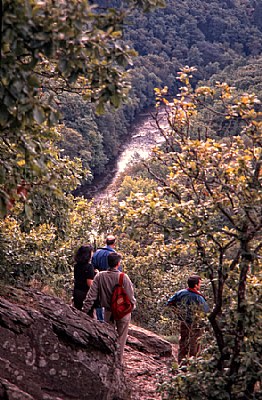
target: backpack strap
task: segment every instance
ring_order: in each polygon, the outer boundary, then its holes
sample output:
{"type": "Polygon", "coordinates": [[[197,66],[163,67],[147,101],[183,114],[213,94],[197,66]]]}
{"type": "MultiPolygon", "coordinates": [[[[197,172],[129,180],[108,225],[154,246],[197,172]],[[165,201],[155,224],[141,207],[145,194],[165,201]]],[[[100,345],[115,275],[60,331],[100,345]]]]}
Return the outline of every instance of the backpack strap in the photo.
{"type": "Polygon", "coordinates": [[[119,278],[119,284],[122,288],[123,285],[123,282],[124,274],[125,273],[121,272],[119,278]]]}

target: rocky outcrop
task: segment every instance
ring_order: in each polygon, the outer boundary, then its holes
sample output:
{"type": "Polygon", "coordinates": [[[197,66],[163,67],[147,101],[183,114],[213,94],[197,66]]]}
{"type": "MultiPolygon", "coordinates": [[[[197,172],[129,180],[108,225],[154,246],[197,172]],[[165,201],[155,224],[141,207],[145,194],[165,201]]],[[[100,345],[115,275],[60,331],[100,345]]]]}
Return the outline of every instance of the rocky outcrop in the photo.
{"type": "Polygon", "coordinates": [[[155,358],[168,357],[172,357],[172,347],[170,343],[159,336],[143,328],[132,325],[130,325],[128,333],[127,345],[128,345],[137,350],[143,353],[149,354],[153,354],[155,358]]]}
{"type": "Polygon", "coordinates": [[[115,331],[108,325],[93,320],[80,311],[74,309],[59,299],[31,289],[20,289],[8,288],[0,299],[0,335],[1,339],[0,356],[0,398],[7,400],[15,399],[54,400],[129,400],[130,395],[126,386],[122,368],[119,366],[115,331]]]}
{"type": "Polygon", "coordinates": [[[124,354],[124,368],[118,366],[117,357],[116,336],[114,331],[109,325],[100,323],[91,319],[83,313],[76,310],[56,297],[49,296],[33,289],[0,287],[0,399],[9,400],[116,400],[161,400],[161,394],[157,392],[158,384],[164,376],[170,376],[170,367],[176,357],[177,347],[151,332],[135,325],[130,325],[127,343],[124,354]]]}

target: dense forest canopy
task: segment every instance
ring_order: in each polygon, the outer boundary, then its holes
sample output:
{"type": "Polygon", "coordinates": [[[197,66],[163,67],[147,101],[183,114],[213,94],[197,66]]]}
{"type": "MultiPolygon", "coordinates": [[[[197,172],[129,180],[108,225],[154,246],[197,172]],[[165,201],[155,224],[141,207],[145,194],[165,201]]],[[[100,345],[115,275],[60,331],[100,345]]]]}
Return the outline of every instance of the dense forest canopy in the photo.
{"type": "Polygon", "coordinates": [[[99,246],[107,232],[117,235],[119,249],[123,255],[123,264],[135,285],[138,306],[133,315],[135,321],[166,336],[176,332],[178,321],[164,306],[167,297],[183,285],[188,274],[199,273],[204,281],[204,291],[212,311],[204,322],[205,334],[203,351],[197,359],[188,361],[187,368],[178,368],[159,388],[165,399],[242,400],[260,399],[261,393],[261,284],[262,230],[262,156],[261,87],[262,5],[260,1],[237,0],[211,1],[188,0],[166,1],[166,8],[161,0],[140,0],[128,2],[82,1],[66,0],[62,2],[6,0],[3,4],[0,93],[1,158],[0,171],[1,216],[0,227],[0,268],[2,281],[16,284],[22,282],[41,287],[48,285],[66,296],[71,290],[73,254],[76,248],[87,240],[99,246]],[[131,166],[119,180],[113,197],[99,204],[71,194],[81,181],[88,181],[107,172],[129,134],[130,125],[140,111],[154,103],[165,112],[166,126],[162,128],[156,111],[155,122],[164,139],[163,145],[155,148],[150,159],[131,166]]]}
{"type": "MultiPolygon", "coordinates": [[[[68,96],[62,107],[65,125],[76,130],[83,136],[87,149],[92,149],[91,159],[85,158],[85,162],[89,165],[94,176],[105,173],[107,164],[112,162],[121,149],[121,144],[129,135],[128,127],[138,113],[146,107],[155,104],[154,88],[168,86],[171,95],[176,95],[179,86],[176,79],[177,73],[183,65],[197,66],[197,71],[194,76],[193,86],[200,79],[208,79],[215,74],[219,74],[225,67],[232,65],[232,72],[241,64],[250,63],[250,68],[258,68],[254,73],[258,82],[260,78],[262,41],[262,32],[261,23],[258,17],[261,13],[261,2],[255,1],[196,1],[168,0],[165,8],[157,9],[149,13],[143,13],[139,10],[133,10],[124,21],[124,40],[138,52],[129,71],[132,87],[124,106],[113,115],[111,111],[103,116],[96,117],[92,111],[87,111],[88,105],[84,104],[78,106],[87,116],[81,115],[81,123],[71,121],[79,118],[73,111],[75,99],[68,96]],[[83,128],[76,129],[75,125],[83,126],[84,122],[89,126],[93,125],[91,129],[94,142],[89,139],[87,132],[83,134],[83,128]],[[107,139],[110,131],[111,141],[107,139]]],[[[253,80],[245,83],[245,91],[251,86],[259,96],[261,92],[259,85],[253,88],[253,80]]],[[[124,5],[120,1],[110,2],[120,8],[124,5]]],[[[99,1],[100,8],[108,6],[108,2],[99,1]]],[[[79,154],[80,158],[84,159],[83,155],[79,154]]],[[[229,78],[233,77],[230,72],[229,78]]]]}
{"type": "MultiPolygon", "coordinates": [[[[102,112],[106,103],[117,106],[128,91],[130,84],[126,74],[126,67],[132,62],[131,58],[134,53],[121,39],[122,35],[121,31],[124,15],[120,9],[98,9],[88,1],[64,1],[60,4],[49,1],[7,1],[2,4],[1,23],[1,112],[0,116],[1,138],[1,154],[3,158],[1,165],[1,177],[0,208],[3,215],[17,197],[17,188],[25,185],[24,192],[31,186],[41,182],[42,186],[46,177],[49,184],[55,186],[55,181],[59,173],[55,168],[57,150],[50,145],[57,139],[53,127],[57,122],[59,117],[56,97],[62,92],[77,93],[87,101],[94,102],[97,112],[102,112]]],[[[146,9],[162,4],[160,0],[150,1],[145,0],[135,1],[128,2],[130,6],[138,4],[146,9]]]]}
{"type": "Polygon", "coordinates": [[[262,131],[261,112],[255,110],[259,100],[252,94],[240,93],[225,83],[218,83],[214,86],[197,86],[194,91],[189,82],[193,68],[184,68],[178,77],[184,84],[180,90],[180,97],[170,100],[166,89],[156,89],[157,101],[167,108],[168,128],[160,128],[165,138],[164,146],[154,149],[152,158],[133,170],[129,170],[130,176],[124,178],[117,196],[117,201],[111,201],[109,210],[99,211],[104,216],[101,227],[113,228],[122,242],[121,246],[126,255],[125,259],[138,293],[138,319],[166,334],[171,326],[174,331],[173,315],[168,315],[163,306],[165,299],[173,288],[181,288],[187,274],[197,271],[205,278],[205,294],[212,309],[206,329],[204,352],[185,369],[181,368],[161,386],[165,399],[198,399],[198,393],[204,399],[258,399],[261,394],[259,383],[259,355],[261,351],[261,330],[258,326],[260,322],[262,234],[262,189],[261,137],[262,131]],[[219,114],[222,127],[222,120],[231,121],[234,133],[228,136],[226,124],[225,135],[216,134],[214,129],[219,114]],[[251,363],[250,353],[255,362],[251,363]]]}

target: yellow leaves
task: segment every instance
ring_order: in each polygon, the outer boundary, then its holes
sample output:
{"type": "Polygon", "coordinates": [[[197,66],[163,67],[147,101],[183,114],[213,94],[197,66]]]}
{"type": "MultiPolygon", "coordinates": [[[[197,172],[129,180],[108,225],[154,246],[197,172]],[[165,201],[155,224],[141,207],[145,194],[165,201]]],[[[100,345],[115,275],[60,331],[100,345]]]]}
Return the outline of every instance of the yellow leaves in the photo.
{"type": "Polygon", "coordinates": [[[187,74],[180,72],[179,73],[179,77],[177,78],[187,85],[189,84],[189,78],[187,74]]]}
{"type": "Polygon", "coordinates": [[[229,175],[235,173],[235,168],[231,167],[229,167],[225,169],[225,173],[229,175]]]}
{"type": "Polygon", "coordinates": [[[220,89],[221,89],[221,99],[225,100],[229,100],[233,98],[233,93],[235,89],[235,87],[232,87],[227,84],[228,83],[222,82],[224,83],[216,82],[216,87],[220,89]]]}
{"type": "Polygon", "coordinates": [[[195,170],[197,167],[197,165],[195,161],[190,161],[188,165],[190,170],[195,170]]]}
{"type": "Polygon", "coordinates": [[[47,224],[42,224],[37,227],[29,232],[23,232],[20,228],[19,224],[17,220],[11,217],[8,217],[1,221],[0,222],[0,227],[1,231],[5,234],[6,239],[10,240],[19,247],[23,248],[26,243],[31,243],[31,247],[33,243],[38,247],[45,245],[55,240],[56,236],[55,228],[47,224]]]}
{"type": "Polygon", "coordinates": [[[190,82],[190,78],[192,78],[192,73],[196,71],[197,69],[194,67],[185,66],[179,73],[178,71],[178,80],[180,80],[182,82],[187,86],[189,86],[190,82]]]}
{"type": "Polygon", "coordinates": [[[163,101],[163,102],[165,105],[169,105],[170,104],[168,100],[164,98],[163,101]]]}
{"type": "Polygon", "coordinates": [[[248,282],[255,286],[260,286],[261,288],[261,281],[260,276],[250,275],[248,275],[248,282]]]}
{"type": "MultiPolygon", "coordinates": [[[[164,166],[165,176],[158,181],[164,181],[160,191],[142,196],[140,192],[131,196],[121,205],[126,226],[131,225],[132,231],[144,227],[144,234],[154,233],[159,226],[167,228],[167,235],[182,238],[192,245],[193,237],[204,237],[207,244],[216,247],[215,240],[222,245],[231,240],[238,234],[237,229],[232,227],[242,223],[247,205],[252,209],[252,215],[248,212],[255,221],[259,214],[259,209],[256,205],[261,203],[261,193],[257,193],[254,187],[254,170],[259,176],[259,170],[256,166],[261,154],[261,146],[257,146],[251,131],[247,131],[244,136],[239,130],[239,135],[232,135],[218,139],[210,139],[208,130],[206,136],[197,135],[197,130],[194,131],[196,120],[195,116],[198,110],[198,103],[204,109],[205,105],[202,96],[208,97],[207,111],[212,112],[212,107],[219,105],[219,110],[213,108],[217,118],[223,118],[228,113],[226,118],[236,118],[240,125],[244,125],[240,119],[245,120],[249,119],[253,130],[261,141],[261,131],[262,123],[258,119],[253,107],[255,96],[243,94],[238,99],[234,92],[234,88],[225,83],[217,83],[215,88],[204,86],[198,88],[194,91],[189,85],[191,70],[188,66],[180,72],[180,79],[185,85],[180,88],[180,95],[172,101],[164,98],[165,90],[155,89],[156,96],[167,106],[169,129],[164,131],[166,136],[176,150],[164,153],[160,150],[154,149],[155,154],[160,164],[158,176],[162,177],[160,168],[164,166]],[[225,223],[233,229],[220,228],[225,223]],[[207,235],[212,235],[212,241],[207,235]],[[199,140],[192,140],[197,136],[199,140]]],[[[201,109],[200,116],[206,116],[201,109]]],[[[210,120],[203,120],[203,125],[210,120]]]]}
{"type": "Polygon", "coordinates": [[[17,161],[17,165],[20,167],[24,167],[25,165],[26,164],[24,159],[21,159],[17,161]]]}
{"type": "Polygon", "coordinates": [[[164,103],[165,105],[169,105],[169,101],[163,96],[166,96],[168,92],[168,87],[166,86],[162,89],[158,88],[154,88],[157,104],[156,102],[156,107],[159,107],[160,103],[160,101],[164,103]]]}
{"type": "MultiPolygon", "coordinates": [[[[262,129],[262,121],[256,120],[258,121],[252,121],[253,126],[257,128],[257,129],[261,131],[262,129]]],[[[257,113],[257,118],[258,118],[262,119],[262,112],[258,112],[260,113],[257,113]]]]}
{"type": "Polygon", "coordinates": [[[227,106],[228,116],[227,114],[226,119],[229,119],[240,116],[243,120],[249,120],[253,121],[259,118],[259,113],[255,111],[254,106],[256,104],[260,104],[260,103],[259,99],[253,94],[249,94],[245,93],[238,97],[236,97],[233,101],[233,97],[231,100],[231,104],[230,102],[227,106]]]}
{"type": "Polygon", "coordinates": [[[246,183],[247,178],[243,175],[240,175],[238,178],[239,182],[242,183],[246,183]]]}
{"type": "Polygon", "coordinates": [[[213,96],[214,94],[214,90],[207,86],[201,86],[203,87],[196,88],[195,93],[196,95],[213,96]]]}
{"type": "Polygon", "coordinates": [[[163,89],[155,88],[154,89],[154,90],[156,94],[156,95],[160,96],[160,95],[162,96],[167,94],[168,92],[168,88],[166,85],[163,89]]]}
{"type": "Polygon", "coordinates": [[[121,38],[123,33],[121,32],[123,31],[115,31],[111,33],[111,36],[116,39],[120,39],[121,38]]]}
{"type": "Polygon", "coordinates": [[[187,74],[192,74],[192,73],[197,71],[197,68],[195,67],[184,66],[182,69],[182,73],[183,72],[187,74]]]}
{"type": "Polygon", "coordinates": [[[259,99],[258,99],[254,93],[251,94],[247,93],[243,93],[245,94],[241,95],[238,101],[238,103],[242,105],[243,106],[247,106],[245,107],[250,108],[254,106],[254,104],[259,104],[261,103],[259,99]]]}
{"type": "Polygon", "coordinates": [[[250,96],[247,94],[244,95],[240,97],[240,102],[245,105],[249,105],[250,103],[250,96]]]}
{"type": "Polygon", "coordinates": [[[257,117],[257,113],[254,110],[254,109],[250,110],[249,111],[242,114],[242,118],[245,119],[255,119],[257,117]]]}

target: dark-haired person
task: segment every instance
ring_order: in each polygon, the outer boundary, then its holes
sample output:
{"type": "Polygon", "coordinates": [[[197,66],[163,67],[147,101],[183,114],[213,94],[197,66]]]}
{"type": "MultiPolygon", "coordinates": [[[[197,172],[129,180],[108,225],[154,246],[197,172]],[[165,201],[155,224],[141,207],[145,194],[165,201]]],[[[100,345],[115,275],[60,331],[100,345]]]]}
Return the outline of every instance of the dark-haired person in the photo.
{"type": "MultiPolygon", "coordinates": [[[[118,336],[118,341],[120,349],[120,361],[122,362],[123,358],[123,354],[128,332],[128,328],[131,317],[131,312],[118,321],[112,321],[112,315],[110,307],[113,290],[115,286],[119,281],[119,277],[120,273],[119,268],[121,260],[121,254],[114,252],[108,254],[108,269],[97,274],[94,279],[91,287],[84,302],[83,311],[88,313],[92,307],[97,298],[99,299],[101,306],[105,308],[105,322],[113,324],[117,330],[118,336]]],[[[124,274],[123,285],[134,309],[136,302],[134,295],[133,285],[127,274],[124,274]]]]}
{"type": "MultiPolygon", "coordinates": [[[[116,252],[115,248],[116,242],[116,237],[112,235],[108,235],[106,239],[106,246],[101,248],[98,248],[97,250],[94,254],[92,258],[92,264],[94,268],[95,269],[99,271],[106,271],[108,268],[108,255],[112,252],[116,252]]],[[[104,321],[104,311],[102,307],[97,307],[96,310],[97,319],[101,321],[104,321]]],[[[122,271],[122,267],[120,265],[119,270],[122,271]]]]}
{"type": "Polygon", "coordinates": [[[188,288],[177,291],[168,301],[166,305],[174,307],[180,321],[180,335],[178,357],[178,363],[181,364],[182,359],[192,356],[196,356],[200,351],[200,338],[202,334],[201,323],[199,324],[201,316],[201,312],[205,313],[209,312],[209,307],[204,297],[200,292],[201,280],[200,276],[196,275],[193,275],[188,278],[188,288]]]}
{"type": "MultiPolygon", "coordinates": [[[[82,310],[84,300],[85,300],[88,291],[91,286],[95,274],[94,269],[91,263],[91,260],[93,252],[93,247],[90,245],[82,245],[77,251],[75,255],[74,276],[73,302],[75,308],[82,310]]],[[[91,310],[90,314],[91,316],[92,312],[91,310]]]]}

